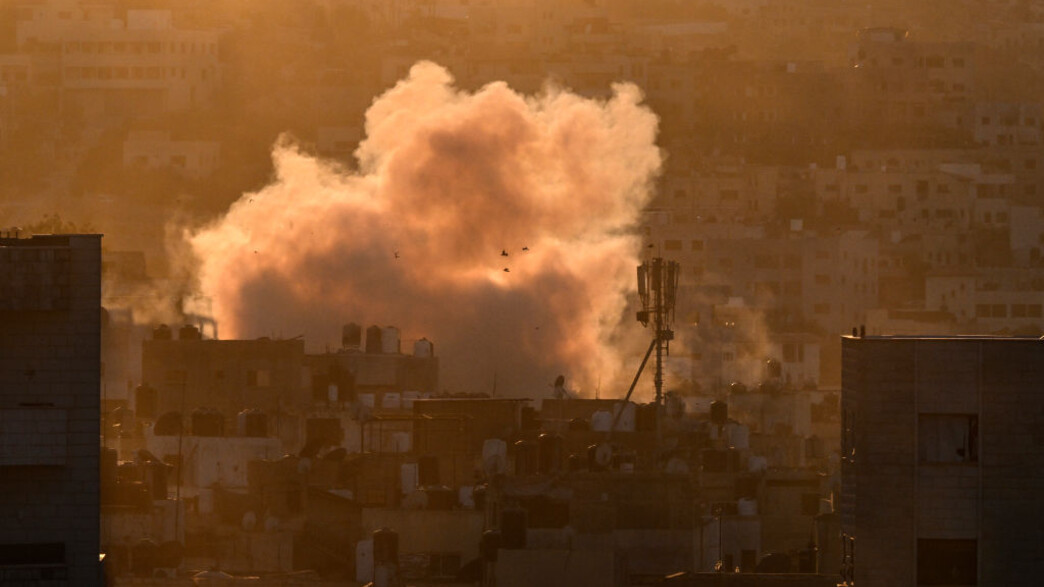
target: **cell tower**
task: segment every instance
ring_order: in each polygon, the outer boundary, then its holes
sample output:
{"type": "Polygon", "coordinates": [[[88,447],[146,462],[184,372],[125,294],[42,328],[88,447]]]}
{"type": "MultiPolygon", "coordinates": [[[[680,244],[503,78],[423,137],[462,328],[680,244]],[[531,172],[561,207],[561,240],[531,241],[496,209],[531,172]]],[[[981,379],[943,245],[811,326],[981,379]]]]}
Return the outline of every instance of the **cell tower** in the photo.
{"type": "MultiPolygon", "coordinates": [[[[642,309],[637,312],[637,320],[647,328],[651,322],[655,330],[655,335],[648,348],[624,399],[624,404],[629,400],[653,350],[656,349],[656,363],[655,384],[656,390],[655,403],[658,415],[664,404],[662,359],[665,351],[669,354],[669,342],[673,339],[674,333],[669,327],[673,321],[679,272],[678,262],[670,261],[657,257],[643,263],[637,269],[638,287],[642,309]]],[[[623,409],[619,409],[610,427],[609,434],[616,430],[623,409]]]]}
{"type": "Polygon", "coordinates": [[[666,261],[658,256],[637,267],[638,288],[642,309],[637,312],[637,319],[645,328],[652,324],[654,329],[654,338],[639,370],[639,375],[651,351],[655,348],[656,356],[655,386],[656,390],[655,402],[659,406],[663,406],[663,356],[665,352],[669,355],[669,344],[675,333],[669,328],[673,322],[679,271],[678,262],[666,261]]]}

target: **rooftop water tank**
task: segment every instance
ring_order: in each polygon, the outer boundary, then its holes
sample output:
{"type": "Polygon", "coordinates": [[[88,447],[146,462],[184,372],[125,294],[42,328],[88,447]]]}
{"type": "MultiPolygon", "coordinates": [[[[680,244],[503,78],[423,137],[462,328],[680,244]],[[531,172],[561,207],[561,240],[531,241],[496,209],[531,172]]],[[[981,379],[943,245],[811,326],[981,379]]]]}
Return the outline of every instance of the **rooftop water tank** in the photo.
{"type": "Polygon", "coordinates": [[[720,401],[712,401],[710,408],[711,422],[720,426],[725,424],[728,419],[728,407],[727,403],[720,401]]]}
{"type": "Polygon", "coordinates": [[[179,329],[179,340],[201,340],[202,336],[199,330],[196,326],[190,324],[186,324],[179,329]]]}
{"type": "Polygon", "coordinates": [[[376,565],[398,565],[399,543],[398,533],[393,530],[386,528],[381,528],[373,532],[373,557],[376,565]]]}
{"type": "Polygon", "coordinates": [[[361,325],[353,322],[343,326],[342,333],[342,347],[347,350],[358,350],[361,348],[362,340],[362,330],[361,325]]]}
{"type": "Polygon", "coordinates": [[[613,416],[609,411],[603,410],[599,410],[592,414],[590,427],[592,431],[599,432],[608,432],[613,422],[613,416]]]}
{"type": "Polygon", "coordinates": [[[134,396],[135,400],[134,404],[136,415],[140,418],[145,418],[150,419],[155,418],[158,406],[158,391],[147,384],[143,383],[135,388],[134,396]]]}
{"type": "Polygon", "coordinates": [[[370,354],[378,354],[382,352],[382,329],[374,324],[366,329],[365,353],[370,354]]]}
{"type": "Polygon", "coordinates": [[[402,395],[398,392],[385,392],[381,397],[381,409],[398,410],[402,408],[402,395]]]}
{"type": "Polygon", "coordinates": [[[619,416],[614,431],[626,431],[628,432],[635,431],[637,422],[637,408],[635,404],[630,402],[618,402],[613,405],[613,413],[614,419],[619,412],[619,416]]]}
{"type": "Polygon", "coordinates": [[[414,343],[413,352],[413,356],[420,358],[431,358],[434,354],[434,346],[432,342],[425,338],[421,338],[414,343]]]}
{"type": "Polygon", "coordinates": [[[200,408],[193,411],[191,415],[192,433],[194,436],[215,437],[223,436],[224,432],[224,419],[221,413],[213,409],[207,408],[200,408]]]}
{"type": "Polygon", "coordinates": [[[161,415],[157,420],[153,429],[153,433],[157,436],[175,436],[181,433],[182,429],[182,415],[178,412],[168,412],[161,415]]]}
{"type": "Polygon", "coordinates": [[[237,432],[240,436],[247,437],[261,438],[267,436],[267,415],[262,411],[255,409],[247,409],[240,412],[237,416],[237,432]]]}
{"type": "Polygon", "coordinates": [[[385,354],[400,354],[400,340],[399,329],[393,326],[388,326],[383,328],[381,334],[381,352],[385,354]]]}

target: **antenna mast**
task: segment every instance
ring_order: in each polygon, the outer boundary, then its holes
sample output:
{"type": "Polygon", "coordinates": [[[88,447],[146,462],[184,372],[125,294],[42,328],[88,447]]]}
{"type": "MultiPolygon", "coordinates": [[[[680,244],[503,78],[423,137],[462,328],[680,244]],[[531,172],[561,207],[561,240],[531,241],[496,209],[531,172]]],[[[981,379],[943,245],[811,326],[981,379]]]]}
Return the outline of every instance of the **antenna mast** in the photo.
{"type": "Polygon", "coordinates": [[[665,352],[669,355],[669,343],[675,335],[669,326],[673,323],[679,272],[679,264],[674,261],[666,261],[659,256],[645,262],[637,268],[638,289],[642,308],[637,314],[637,320],[647,328],[651,322],[655,330],[653,343],[656,353],[655,387],[656,391],[655,402],[657,406],[663,406],[663,356],[665,352]]]}

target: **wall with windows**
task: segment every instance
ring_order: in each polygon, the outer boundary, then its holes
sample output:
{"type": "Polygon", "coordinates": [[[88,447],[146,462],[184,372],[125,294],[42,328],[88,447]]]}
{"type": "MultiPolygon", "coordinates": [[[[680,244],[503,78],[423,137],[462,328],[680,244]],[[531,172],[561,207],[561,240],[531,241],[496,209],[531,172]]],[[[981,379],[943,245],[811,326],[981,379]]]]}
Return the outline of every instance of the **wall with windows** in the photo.
{"type": "Polygon", "coordinates": [[[845,538],[847,567],[859,585],[963,585],[1030,584],[1044,569],[1044,563],[1033,551],[1040,545],[1035,521],[1044,517],[1044,508],[1035,497],[1044,487],[1044,437],[1038,432],[1044,423],[1044,401],[1038,392],[1044,379],[1044,346],[1036,337],[1018,338],[946,337],[845,337],[843,341],[842,441],[842,533],[845,538]]]}

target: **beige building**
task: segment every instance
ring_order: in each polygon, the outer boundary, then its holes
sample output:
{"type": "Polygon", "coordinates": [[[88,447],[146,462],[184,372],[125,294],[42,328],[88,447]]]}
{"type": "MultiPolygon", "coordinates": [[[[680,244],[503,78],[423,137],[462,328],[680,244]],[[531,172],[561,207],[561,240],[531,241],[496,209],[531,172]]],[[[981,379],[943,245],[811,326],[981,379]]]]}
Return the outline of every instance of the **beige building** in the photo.
{"type": "Polygon", "coordinates": [[[19,12],[16,35],[19,52],[29,55],[34,63],[34,85],[60,87],[63,109],[79,111],[86,120],[103,120],[115,117],[142,116],[206,106],[213,100],[221,82],[217,32],[175,28],[170,10],[150,9],[129,9],[121,19],[110,5],[86,5],[58,0],[28,6],[19,12]]]}
{"type": "Polygon", "coordinates": [[[194,140],[180,140],[172,137],[171,133],[162,131],[131,131],[123,142],[123,163],[125,168],[133,168],[154,170],[161,169],[168,169],[189,178],[198,179],[209,177],[220,164],[220,146],[216,141],[194,140]]]}

